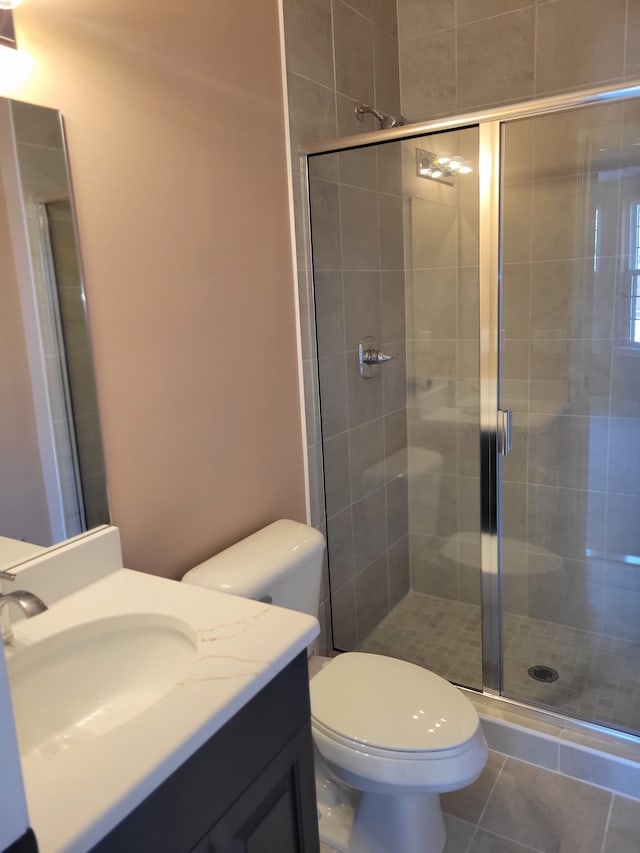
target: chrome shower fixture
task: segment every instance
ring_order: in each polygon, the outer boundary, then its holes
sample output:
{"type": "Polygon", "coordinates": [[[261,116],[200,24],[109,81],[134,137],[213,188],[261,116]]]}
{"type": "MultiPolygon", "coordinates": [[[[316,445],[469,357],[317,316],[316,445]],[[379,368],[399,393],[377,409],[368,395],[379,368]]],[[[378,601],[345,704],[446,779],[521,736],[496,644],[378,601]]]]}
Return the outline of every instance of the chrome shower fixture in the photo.
{"type": "Polygon", "coordinates": [[[401,114],[387,114],[369,105],[357,102],[354,109],[358,121],[362,121],[364,114],[372,114],[380,123],[380,129],[388,129],[401,126],[408,122],[401,114]]]}

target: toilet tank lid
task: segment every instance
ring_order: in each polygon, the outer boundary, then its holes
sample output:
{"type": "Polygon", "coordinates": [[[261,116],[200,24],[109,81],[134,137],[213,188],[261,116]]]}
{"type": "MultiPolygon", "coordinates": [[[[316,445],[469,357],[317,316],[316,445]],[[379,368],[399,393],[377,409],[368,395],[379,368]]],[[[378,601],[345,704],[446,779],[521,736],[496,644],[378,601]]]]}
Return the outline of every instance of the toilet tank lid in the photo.
{"type": "Polygon", "coordinates": [[[258,598],[269,592],[273,584],[295,571],[302,563],[321,554],[325,544],[323,534],[305,524],[284,518],[271,524],[215,555],[188,571],[181,580],[185,582],[248,598],[258,598]]]}

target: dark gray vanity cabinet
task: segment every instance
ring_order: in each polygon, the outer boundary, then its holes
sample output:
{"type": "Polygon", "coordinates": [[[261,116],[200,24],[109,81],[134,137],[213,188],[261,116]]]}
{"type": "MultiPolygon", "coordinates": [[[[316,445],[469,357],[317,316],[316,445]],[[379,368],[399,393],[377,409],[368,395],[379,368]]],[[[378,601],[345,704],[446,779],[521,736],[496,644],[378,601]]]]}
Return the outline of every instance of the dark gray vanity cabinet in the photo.
{"type": "Polygon", "coordinates": [[[93,849],[94,853],[248,853],[318,853],[319,847],[309,703],[307,660],[304,653],[295,659],[217,733],[100,842],[93,849]]]}

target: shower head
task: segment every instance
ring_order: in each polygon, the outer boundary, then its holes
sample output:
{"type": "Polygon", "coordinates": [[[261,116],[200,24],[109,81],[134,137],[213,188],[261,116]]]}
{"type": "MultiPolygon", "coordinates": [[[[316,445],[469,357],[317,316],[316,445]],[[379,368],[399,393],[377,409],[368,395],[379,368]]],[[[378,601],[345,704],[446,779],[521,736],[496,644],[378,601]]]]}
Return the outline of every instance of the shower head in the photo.
{"type": "Polygon", "coordinates": [[[354,111],[358,120],[362,122],[364,114],[371,114],[379,121],[381,129],[388,129],[406,124],[407,120],[401,114],[388,114],[381,111],[374,107],[359,102],[355,104],[354,111]]]}

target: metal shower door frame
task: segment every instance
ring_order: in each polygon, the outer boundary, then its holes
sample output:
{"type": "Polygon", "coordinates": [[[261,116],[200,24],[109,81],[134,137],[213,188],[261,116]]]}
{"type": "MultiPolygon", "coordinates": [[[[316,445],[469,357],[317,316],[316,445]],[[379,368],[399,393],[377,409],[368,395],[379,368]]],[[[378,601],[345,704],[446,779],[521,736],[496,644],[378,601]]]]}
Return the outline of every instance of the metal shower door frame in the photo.
{"type": "Polygon", "coordinates": [[[503,621],[500,566],[502,459],[500,450],[504,439],[500,426],[500,309],[502,261],[501,256],[501,184],[502,142],[505,125],[513,121],[605,103],[614,103],[640,97],[640,81],[635,80],[621,86],[604,86],[473,113],[330,140],[306,146],[299,152],[303,159],[303,171],[308,175],[308,156],[331,153],[389,142],[407,140],[452,130],[477,127],[479,134],[479,287],[480,377],[481,565],[482,673],[484,694],[500,697],[503,689],[502,625],[503,621]]]}

